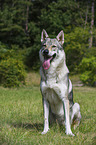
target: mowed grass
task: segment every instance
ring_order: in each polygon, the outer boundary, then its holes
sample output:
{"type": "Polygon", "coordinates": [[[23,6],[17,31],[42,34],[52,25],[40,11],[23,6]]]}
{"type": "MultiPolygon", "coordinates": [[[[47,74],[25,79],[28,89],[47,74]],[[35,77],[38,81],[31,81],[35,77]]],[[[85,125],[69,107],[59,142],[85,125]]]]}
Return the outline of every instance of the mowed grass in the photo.
{"type": "Polygon", "coordinates": [[[95,88],[87,87],[74,87],[74,102],[78,102],[80,105],[81,109],[82,119],[80,125],[74,130],[72,126],[72,130],[75,135],[75,137],[67,136],[65,133],[65,127],[61,127],[57,124],[54,124],[50,126],[50,130],[47,134],[43,135],[40,134],[43,130],[43,114],[42,97],[40,91],[39,82],[40,84],[40,78],[38,74],[33,73],[29,73],[27,79],[26,78],[27,86],[25,87],[15,89],[11,89],[0,87],[0,145],[95,145],[96,143],[96,90],[95,88]]]}

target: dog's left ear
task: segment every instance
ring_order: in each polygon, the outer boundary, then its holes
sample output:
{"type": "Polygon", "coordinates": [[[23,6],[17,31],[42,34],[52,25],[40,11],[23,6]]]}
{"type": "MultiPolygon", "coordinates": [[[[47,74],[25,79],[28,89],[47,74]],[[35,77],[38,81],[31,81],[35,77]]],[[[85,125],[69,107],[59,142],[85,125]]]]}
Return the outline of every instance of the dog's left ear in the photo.
{"type": "Polygon", "coordinates": [[[41,42],[43,42],[48,36],[47,32],[43,29],[42,33],[41,34],[41,42]]]}
{"type": "Polygon", "coordinates": [[[58,37],[56,37],[60,44],[63,45],[64,41],[64,34],[63,30],[61,31],[60,32],[57,36],[58,37]]]}

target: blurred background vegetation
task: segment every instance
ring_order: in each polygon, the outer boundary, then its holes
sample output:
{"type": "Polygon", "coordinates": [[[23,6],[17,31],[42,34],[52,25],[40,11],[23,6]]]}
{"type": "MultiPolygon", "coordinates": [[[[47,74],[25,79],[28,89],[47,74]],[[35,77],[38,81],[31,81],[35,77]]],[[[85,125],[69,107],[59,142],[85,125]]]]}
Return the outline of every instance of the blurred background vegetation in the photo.
{"type": "Polygon", "coordinates": [[[33,70],[38,71],[40,66],[39,59],[39,51],[41,46],[40,42],[40,38],[42,29],[46,30],[50,37],[54,38],[62,30],[64,31],[65,37],[64,49],[66,54],[67,59],[67,64],[69,69],[72,74],[77,74],[77,73],[81,74],[80,78],[84,84],[94,86],[96,86],[96,4],[95,0],[38,0],[0,0],[0,84],[6,87],[11,87],[20,86],[21,84],[25,84],[26,71],[33,70]]]}

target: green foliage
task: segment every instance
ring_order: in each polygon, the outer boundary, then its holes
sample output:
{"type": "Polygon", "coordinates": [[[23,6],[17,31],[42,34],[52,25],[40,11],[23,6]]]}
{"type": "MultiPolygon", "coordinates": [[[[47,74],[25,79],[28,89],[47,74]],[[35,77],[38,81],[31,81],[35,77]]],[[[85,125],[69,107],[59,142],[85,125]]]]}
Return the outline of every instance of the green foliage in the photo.
{"type": "Polygon", "coordinates": [[[96,57],[91,57],[89,58],[83,58],[83,59],[80,64],[79,67],[81,73],[81,77],[80,78],[83,83],[87,85],[94,86],[96,85],[96,57]]]}
{"type": "Polygon", "coordinates": [[[38,45],[34,45],[34,46],[27,49],[26,53],[26,57],[25,60],[26,58],[25,63],[29,68],[35,69],[33,70],[38,70],[40,68],[40,64],[39,61],[40,63],[39,58],[39,51],[41,46],[39,43],[38,45]]]}
{"type": "Polygon", "coordinates": [[[87,29],[83,30],[85,29],[78,27],[76,27],[71,33],[65,34],[65,40],[64,49],[66,53],[67,59],[67,64],[69,68],[71,71],[71,72],[76,71],[77,71],[77,67],[81,61],[83,57],[85,54],[86,50],[89,50],[87,49],[88,47],[88,41],[89,33],[87,29]]]}
{"type": "Polygon", "coordinates": [[[91,49],[86,49],[85,56],[86,57],[88,58],[93,56],[96,57],[96,47],[92,47],[91,49]]]}
{"type": "Polygon", "coordinates": [[[25,78],[26,74],[24,66],[22,62],[22,61],[14,59],[15,58],[9,58],[5,60],[2,60],[0,63],[0,83],[5,87],[16,87],[22,85],[20,84],[25,84],[25,78]]]}
{"type": "Polygon", "coordinates": [[[36,24],[32,22],[28,25],[29,29],[29,32],[30,40],[33,45],[27,48],[26,50],[25,59],[25,63],[27,66],[28,67],[32,69],[36,69],[35,70],[39,69],[40,65],[38,65],[39,63],[39,52],[41,44],[40,46],[41,42],[40,41],[40,30],[36,25],[36,24]]]}
{"type": "Polygon", "coordinates": [[[40,31],[39,26],[38,28],[34,22],[30,22],[28,26],[29,30],[30,39],[32,43],[32,44],[37,43],[38,45],[38,41],[40,44],[39,40],[40,41],[40,31]],[[38,38],[39,35],[39,39],[38,38]]]}
{"type": "Polygon", "coordinates": [[[19,47],[16,45],[12,45],[12,47],[11,45],[12,49],[9,49],[8,46],[4,45],[5,44],[0,43],[0,81],[1,85],[3,85],[5,87],[14,87],[22,85],[20,84],[25,84],[25,78],[26,74],[25,72],[25,68],[23,64],[23,63],[25,56],[24,57],[25,50],[19,50],[19,47]]]}
{"type": "MultiPolygon", "coordinates": [[[[28,45],[29,41],[29,37],[27,36],[25,30],[26,32],[25,24],[24,24],[26,21],[26,11],[23,10],[26,8],[25,2],[24,4],[22,3],[24,5],[21,5],[20,1],[14,2],[13,1],[13,5],[9,5],[5,2],[6,3],[2,4],[2,10],[0,12],[0,40],[4,43],[9,44],[7,45],[16,44],[23,47],[24,45],[28,45]]],[[[11,1],[10,3],[12,3],[11,1]]]]}
{"type": "Polygon", "coordinates": [[[26,51],[25,47],[23,50],[21,49],[20,48],[18,45],[11,45],[11,50],[9,46],[8,48],[8,46],[3,44],[3,43],[0,42],[0,60],[5,60],[9,58],[14,58],[18,60],[24,61],[25,59],[26,51]]]}
{"type": "MultiPolygon", "coordinates": [[[[59,31],[63,29],[64,30],[66,31],[66,27],[71,26],[72,29],[76,24],[77,26],[81,24],[81,23],[85,23],[83,21],[83,17],[81,20],[80,14],[81,10],[77,8],[79,7],[78,6],[77,3],[72,0],[66,0],[68,1],[64,0],[63,1],[61,0],[60,0],[56,2],[52,2],[52,3],[48,5],[48,9],[43,9],[41,10],[41,14],[40,18],[41,22],[40,24],[42,29],[43,29],[43,27],[48,31],[54,34],[55,32],[55,34],[59,32],[59,31]]],[[[84,14],[82,11],[82,15],[84,14]]]]}
{"type": "MultiPolygon", "coordinates": [[[[27,66],[32,68],[32,69],[36,68],[35,69],[39,68],[39,53],[38,53],[40,49],[40,37],[42,29],[46,29],[46,30],[49,35],[49,37],[56,37],[56,36],[62,29],[64,32],[65,36],[65,40],[64,49],[66,53],[67,57],[67,63],[68,67],[71,72],[77,72],[78,65],[79,65],[83,57],[86,57],[95,56],[96,42],[96,26],[95,21],[96,9],[94,9],[94,25],[92,34],[93,38],[93,45],[91,49],[87,49],[89,46],[89,41],[91,37],[90,32],[91,28],[89,27],[91,26],[92,14],[91,7],[92,9],[92,1],[88,2],[87,0],[83,1],[77,0],[79,1],[73,0],[49,0],[51,1],[39,0],[40,1],[35,0],[31,1],[32,0],[6,0],[4,1],[0,1],[0,41],[3,43],[0,43],[0,60],[4,60],[9,58],[13,58],[23,60],[26,65],[27,66]]],[[[96,3],[95,6],[96,8],[96,3]]]]}

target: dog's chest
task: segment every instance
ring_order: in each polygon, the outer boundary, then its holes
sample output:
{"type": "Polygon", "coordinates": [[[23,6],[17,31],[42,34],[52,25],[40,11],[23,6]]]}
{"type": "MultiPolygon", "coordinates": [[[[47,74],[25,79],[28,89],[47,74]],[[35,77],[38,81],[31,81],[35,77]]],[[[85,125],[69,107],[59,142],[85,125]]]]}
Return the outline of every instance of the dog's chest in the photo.
{"type": "Polygon", "coordinates": [[[48,101],[50,104],[57,104],[59,100],[58,96],[57,95],[53,89],[51,88],[47,88],[49,89],[46,89],[45,97],[48,101]]]}
{"type": "Polygon", "coordinates": [[[60,90],[59,89],[57,85],[52,85],[55,84],[51,82],[51,85],[50,83],[46,84],[42,84],[42,88],[43,86],[42,91],[43,91],[42,94],[43,92],[43,97],[46,98],[46,99],[49,103],[51,107],[51,109],[53,113],[58,115],[61,116],[64,114],[62,101],[61,100],[59,95],[57,94],[56,89],[58,88],[57,92],[58,90],[58,94],[60,90]]]}

